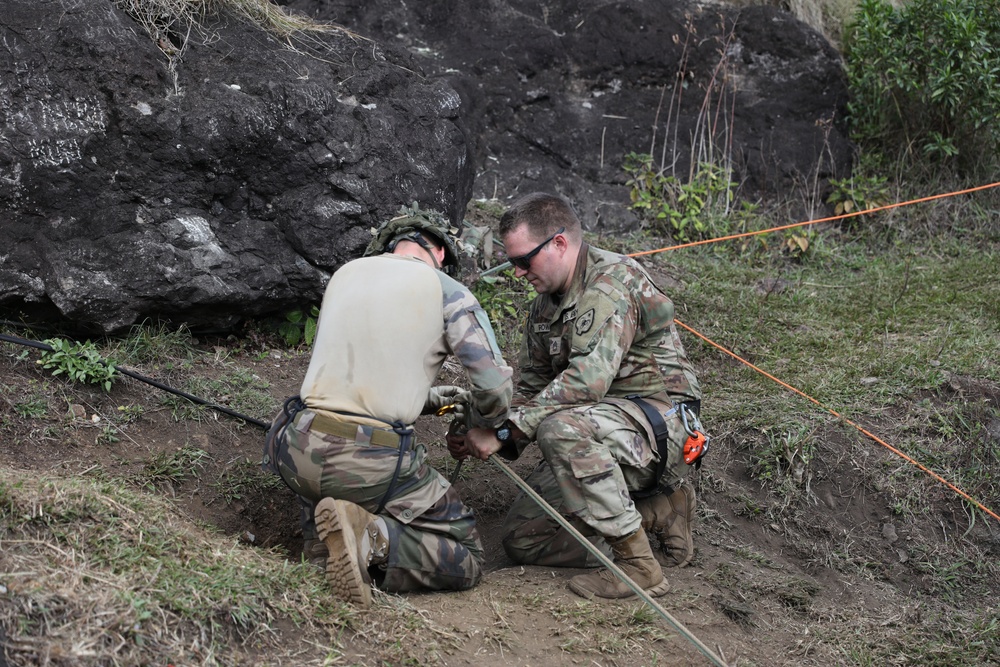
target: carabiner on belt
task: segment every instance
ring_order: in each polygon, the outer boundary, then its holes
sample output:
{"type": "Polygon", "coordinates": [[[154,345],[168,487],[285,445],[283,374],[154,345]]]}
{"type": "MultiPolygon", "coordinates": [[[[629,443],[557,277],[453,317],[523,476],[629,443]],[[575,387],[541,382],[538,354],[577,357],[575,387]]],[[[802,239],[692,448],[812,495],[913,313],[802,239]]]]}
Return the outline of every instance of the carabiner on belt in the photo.
{"type": "Polygon", "coordinates": [[[686,465],[692,465],[699,461],[708,451],[710,438],[703,432],[699,417],[682,403],[680,409],[683,427],[688,436],[683,448],[683,457],[686,465]]]}

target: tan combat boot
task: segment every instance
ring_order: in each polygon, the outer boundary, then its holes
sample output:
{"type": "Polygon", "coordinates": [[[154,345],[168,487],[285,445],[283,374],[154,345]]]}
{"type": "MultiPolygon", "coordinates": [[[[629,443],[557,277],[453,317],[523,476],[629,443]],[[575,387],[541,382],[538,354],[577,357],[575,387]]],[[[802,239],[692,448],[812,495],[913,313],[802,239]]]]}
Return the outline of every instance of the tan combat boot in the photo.
{"type": "Polygon", "coordinates": [[[328,550],[326,569],[327,580],[338,597],[364,607],[370,606],[372,598],[368,568],[375,560],[384,561],[388,551],[387,540],[377,525],[377,517],[354,503],[332,498],[324,498],[316,505],[315,520],[318,534],[328,550]]]}
{"type": "MultiPolygon", "coordinates": [[[[641,527],[633,534],[610,544],[614,557],[615,564],[636,584],[653,597],[661,596],[669,590],[669,584],[663,575],[660,565],[654,557],[645,533],[641,527]]],[[[574,576],[569,583],[569,587],[574,593],[589,599],[595,597],[614,599],[630,597],[635,595],[634,591],[607,568],[602,568],[594,572],[574,576]]]]}
{"type": "Polygon", "coordinates": [[[689,564],[694,554],[692,530],[696,507],[696,495],[693,487],[686,480],[670,497],[660,494],[635,501],[636,508],[642,517],[642,528],[660,539],[663,556],[663,564],[669,567],[683,567],[689,564]]]}

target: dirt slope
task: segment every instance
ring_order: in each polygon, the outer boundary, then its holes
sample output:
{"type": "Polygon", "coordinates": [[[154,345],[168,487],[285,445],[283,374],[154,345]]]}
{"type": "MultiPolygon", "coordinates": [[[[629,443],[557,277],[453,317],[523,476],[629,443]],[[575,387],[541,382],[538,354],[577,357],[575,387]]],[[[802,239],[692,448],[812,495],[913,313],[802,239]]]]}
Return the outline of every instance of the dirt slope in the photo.
{"type": "MultiPolygon", "coordinates": [[[[926,664],[1000,664],[988,647],[996,646],[996,617],[966,616],[963,602],[996,600],[1000,582],[974,573],[1000,551],[997,528],[982,521],[973,524],[950,493],[932,480],[922,487],[937,510],[921,520],[891,510],[901,499],[878,483],[872,472],[903,465],[890,453],[832,419],[817,436],[818,450],[795,484],[769,485],[759,457],[762,433],[717,431],[711,458],[695,479],[699,496],[695,560],[689,568],[667,571],[673,589],[661,602],[676,619],[732,665],[913,664],[912,644],[926,642],[926,664]],[[965,661],[954,662],[954,646],[965,643],[965,661]]],[[[213,412],[192,409],[186,402],[132,379],[119,381],[110,393],[52,378],[33,361],[37,354],[5,343],[0,349],[0,416],[3,433],[0,466],[42,476],[103,475],[166,496],[193,522],[214,526],[250,548],[279,547],[297,561],[302,547],[292,493],[257,473],[263,430],[213,412]]],[[[340,631],[335,640],[344,650],[334,664],[535,665],[699,665],[711,663],[688,642],[635,603],[603,604],[583,601],[568,591],[564,582],[575,572],[511,565],[498,544],[498,527],[517,488],[491,464],[469,461],[463,468],[458,487],[477,513],[488,555],[488,574],[479,588],[463,593],[378,597],[378,603],[351,632],[340,631]],[[418,631],[385,623],[380,610],[402,607],[418,631]]],[[[150,365],[142,371],[220,403],[244,405],[246,414],[268,420],[284,397],[296,392],[308,362],[307,350],[277,349],[252,335],[242,340],[198,340],[190,363],[150,365]]],[[[998,407],[1000,390],[988,383],[952,378],[949,385],[927,393],[926,400],[941,401],[956,393],[998,407]]],[[[441,445],[446,423],[443,418],[424,418],[417,427],[437,466],[450,472],[454,466],[441,445]]],[[[727,381],[738,369],[718,354],[697,360],[707,386],[727,381]]],[[[323,664],[324,652],[291,626],[276,628],[287,642],[303,642],[300,664],[323,664]]],[[[892,441],[907,426],[888,415],[875,427],[892,441]]],[[[538,460],[534,449],[512,466],[523,476],[538,460]]],[[[35,664],[22,653],[8,652],[11,664],[35,664]]],[[[458,379],[449,367],[445,381],[458,379]]],[[[794,479],[794,463],[784,473],[794,479]]]]}

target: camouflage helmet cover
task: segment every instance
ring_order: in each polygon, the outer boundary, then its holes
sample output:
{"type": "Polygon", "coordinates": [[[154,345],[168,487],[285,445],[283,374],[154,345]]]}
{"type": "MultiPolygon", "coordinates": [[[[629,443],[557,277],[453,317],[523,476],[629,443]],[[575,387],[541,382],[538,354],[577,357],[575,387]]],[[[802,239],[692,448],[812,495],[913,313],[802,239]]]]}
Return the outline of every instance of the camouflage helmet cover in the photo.
{"type": "Polygon", "coordinates": [[[403,238],[415,232],[425,233],[431,236],[441,244],[445,252],[443,267],[457,270],[459,259],[457,245],[458,230],[450,225],[444,215],[432,210],[421,210],[415,201],[410,207],[402,206],[396,216],[383,223],[373,231],[374,237],[365,250],[364,256],[374,255],[389,252],[393,242],[403,238]]]}

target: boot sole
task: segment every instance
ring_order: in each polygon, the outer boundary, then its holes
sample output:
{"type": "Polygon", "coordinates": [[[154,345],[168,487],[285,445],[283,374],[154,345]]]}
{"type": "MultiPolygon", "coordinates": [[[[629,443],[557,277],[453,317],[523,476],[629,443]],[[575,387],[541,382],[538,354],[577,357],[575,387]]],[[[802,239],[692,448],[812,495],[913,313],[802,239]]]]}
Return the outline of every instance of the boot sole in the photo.
{"type": "Polygon", "coordinates": [[[326,563],[326,577],[336,596],[362,607],[370,607],[372,600],[371,589],[363,578],[357,557],[358,551],[354,530],[341,514],[335,500],[331,498],[324,498],[316,505],[315,518],[318,536],[326,543],[329,553],[326,563]]]}

